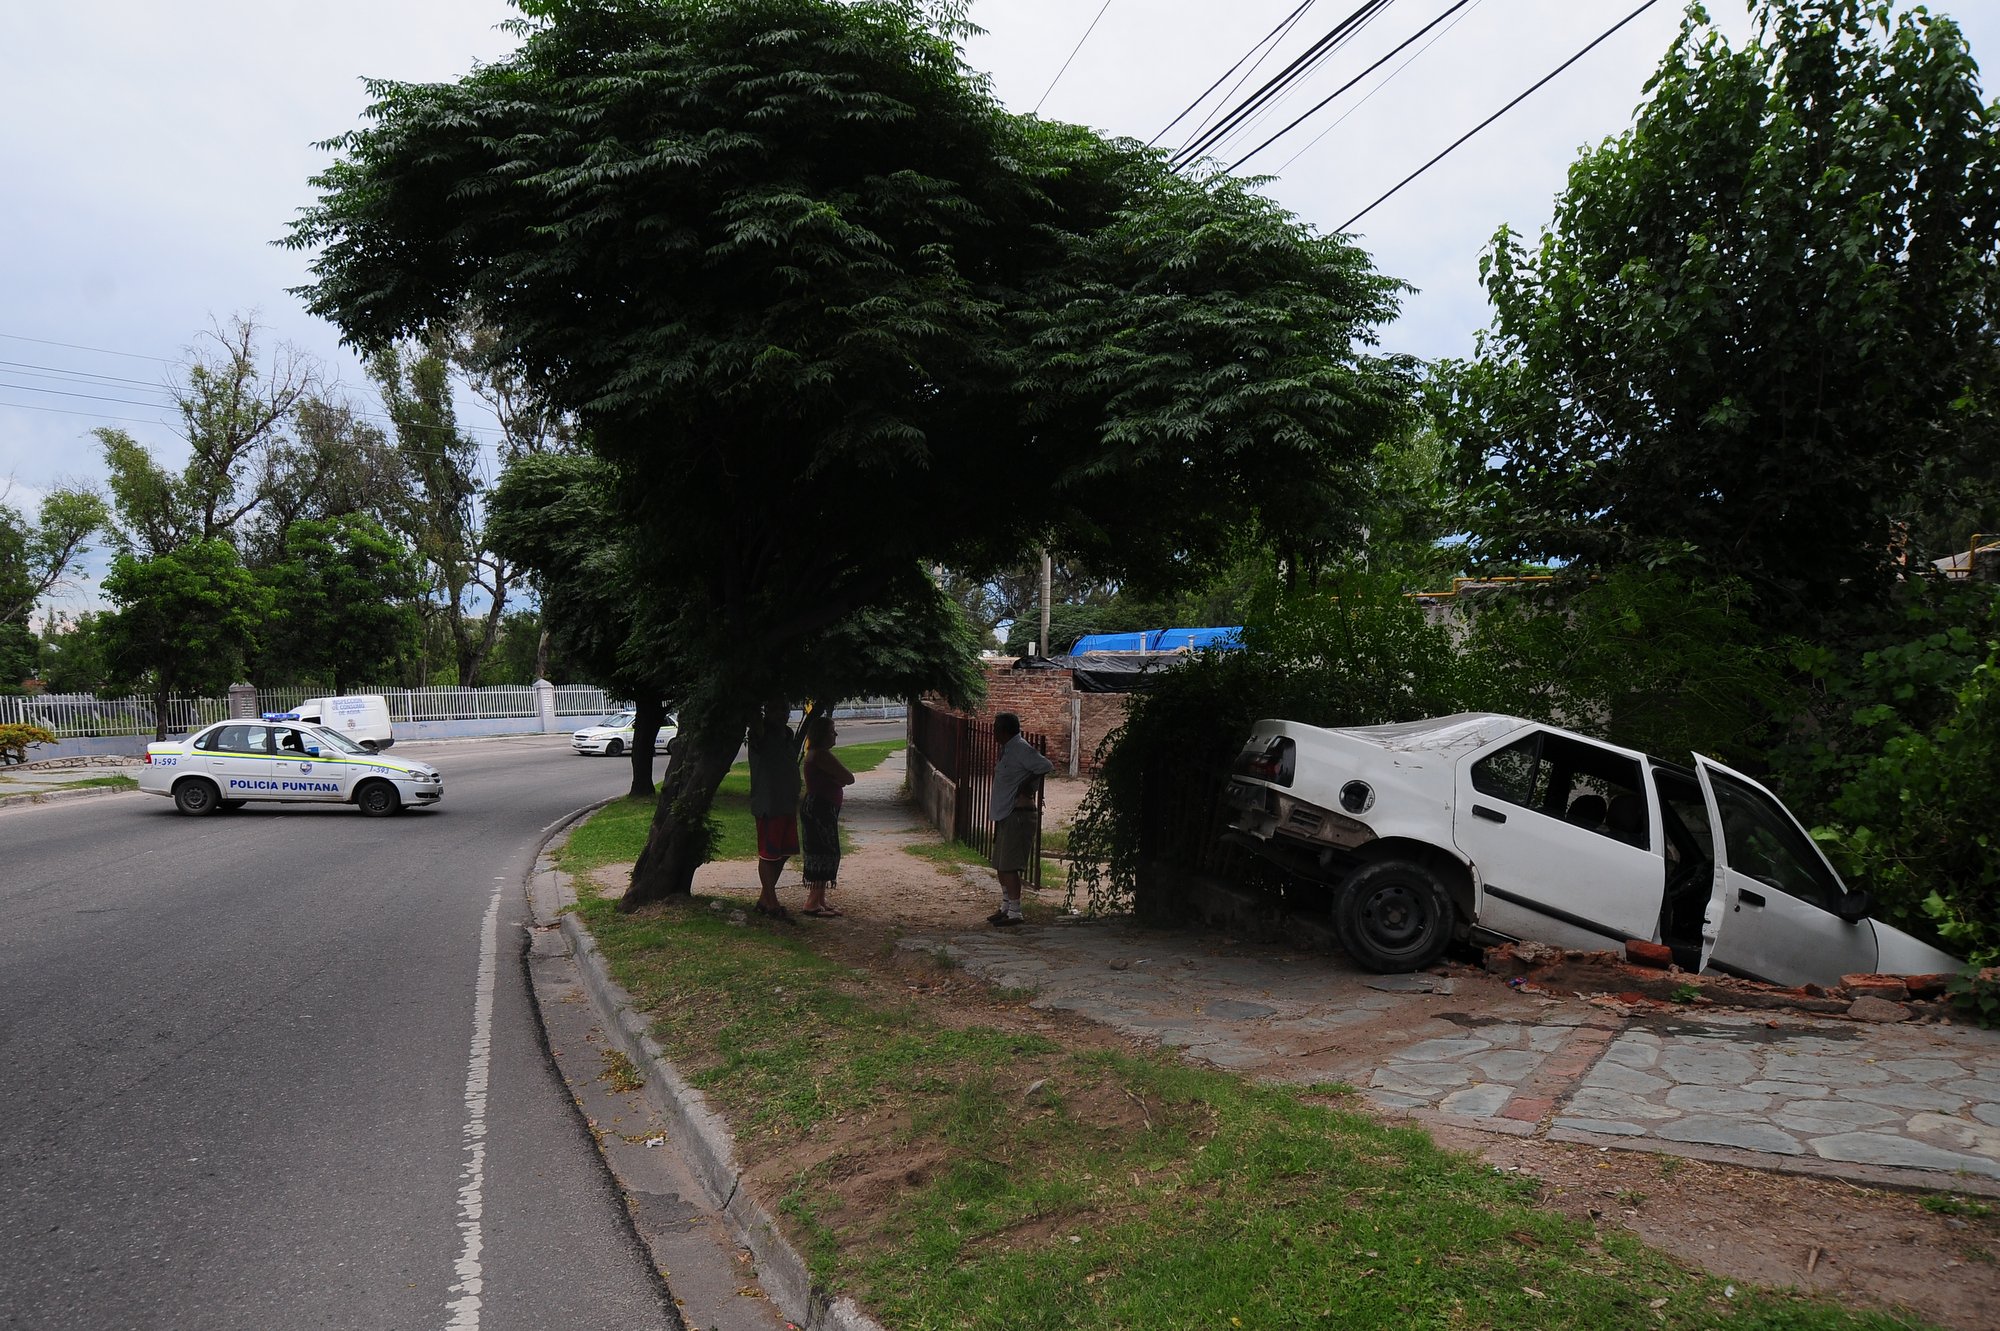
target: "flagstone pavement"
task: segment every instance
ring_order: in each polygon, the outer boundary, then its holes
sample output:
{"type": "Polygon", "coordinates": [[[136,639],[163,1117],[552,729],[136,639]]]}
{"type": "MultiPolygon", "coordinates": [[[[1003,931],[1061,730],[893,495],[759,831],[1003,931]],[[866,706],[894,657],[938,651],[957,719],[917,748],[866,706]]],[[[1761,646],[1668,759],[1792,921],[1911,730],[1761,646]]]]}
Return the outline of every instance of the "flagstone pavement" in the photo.
{"type": "Polygon", "coordinates": [[[2000,1034],[1959,1025],[1875,1025],[1845,1020],[1701,1010],[1624,1017],[1587,1003],[1581,995],[1522,993],[1483,973],[1381,977],[1364,974],[1338,958],[1199,935],[1143,930],[1121,920],[907,936],[902,947],[949,953],[971,973],[1002,986],[1035,991],[1034,1006],[1077,1013],[1193,1059],[1276,1082],[1346,1084],[1379,1109],[1506,1133],[1692,1155],[1848,1178],[2000,1194],[2000,1034]]]}

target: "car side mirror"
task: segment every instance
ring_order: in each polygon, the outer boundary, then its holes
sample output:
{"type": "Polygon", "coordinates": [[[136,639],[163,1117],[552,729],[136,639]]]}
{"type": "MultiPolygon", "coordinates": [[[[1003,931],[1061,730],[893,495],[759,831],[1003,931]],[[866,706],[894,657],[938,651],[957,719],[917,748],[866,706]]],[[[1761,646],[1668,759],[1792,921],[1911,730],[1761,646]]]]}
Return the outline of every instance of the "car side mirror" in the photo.
{"type": "Polygon", "coordinates": [[[379,746],[378,742],[372,739],[364,739],[360,741],[361,747],[369,752],[373,753],[379,751],[379,746]]]}
{"type": "Polygon", "coordinates": [[[1840,918],[1847,923],[1854,924],[1871,915],[1873,911],[1873,902],[1871,894],[1865,891],[1848,892],[1843,898],[1837,912],[1840,918]]]}

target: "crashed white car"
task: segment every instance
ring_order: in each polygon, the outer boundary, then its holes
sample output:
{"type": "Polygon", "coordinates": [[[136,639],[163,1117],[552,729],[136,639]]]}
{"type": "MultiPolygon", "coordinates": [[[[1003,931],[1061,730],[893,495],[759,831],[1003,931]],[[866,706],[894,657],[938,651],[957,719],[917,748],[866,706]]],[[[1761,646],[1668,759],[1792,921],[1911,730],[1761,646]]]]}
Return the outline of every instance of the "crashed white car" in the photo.
{"type": "Polygon", "coordinates": [[[296,721],[232,720],[211,725],[183,739],[149,744],[139,776],[140,791],[171,797],[182,814],[201,815],[239,808],[249,800],[355,804],[365,816],[387,816],[407,807],[435,804],[442,798],[442,778],[437,769],[422,761],[390,759],[324,727],[296,721]]]}
{"type": "Polygon", "coordinates": [[[1480,942],[1532,939],[1571,948],[1604,949],[1633,939],[1666,945],[1687,971],[1715,971],[1788,986],[1837,983],[1850,973],[1926,974],[1960,970],[1963,962],[1871,916],[1868,894],[1850,892],[1798,821],[1756,781],[1701,756],[1686,767],[1513,716],[1469,713],[1409,723],[1330,730],[1283,720],[1259,721],[1235,763],[1227,790],[1234,840],[1300,876],[1332,886],[1334,923],[1350,956],[1378,972],[1417,969],[1435,960],[1454,937],[1480,942]]]}
{"type": "MultiPolygon", "coordinates": [[[[635,712],[627,710],[605,717],[600,723],[572,732],[572,749],[581,754],[598,754],[615,757],[629,752],[635,745],[635,712]]],[[[655,739],[654,750],[655,754],[667,752],[677,732],[674,717],[668,716],[655,739]]]]}

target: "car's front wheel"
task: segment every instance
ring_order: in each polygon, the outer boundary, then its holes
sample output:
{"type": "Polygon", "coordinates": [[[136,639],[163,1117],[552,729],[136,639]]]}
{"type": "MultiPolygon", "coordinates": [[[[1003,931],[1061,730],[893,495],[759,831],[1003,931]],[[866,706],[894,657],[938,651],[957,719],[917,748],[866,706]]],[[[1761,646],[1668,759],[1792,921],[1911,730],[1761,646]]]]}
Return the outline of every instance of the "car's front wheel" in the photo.
{"type": "Polygon", "coordinates": [[[365,783],[356,794],[355,802],[363,816],[382,817],[395,814],[400,807],[400,800],[394,787],[389,782],[377,780],[365,783]]]}
{"type": "Polygon", "coordinates": [[[183,814],[191,816],[203,816],[214,813],[221,805],[219,791],[213,783],[203,778],[187,778],[173,787],[173,796],[176,807],[183,814]]]}
{"type": "Polygon", "coordinates": [[[1335,922],[1344,947],[1358,964],[1377,972],[1412,971],[1428,965],[1442,955],[1452,936],[1455,916],[1448,889],[1438,875],[1424,865],[1408,860],[1384,860],[1361,867],[1344,883],[1335,907],[1335,922]]]}
{"type": "Polygon", "coordinates": [[[605,751],[606,756],[617,757],[621,755],[624,747],[621,740],[614,738],[607,743],[605,751]]]}
{"type": "Polygon", "coordinates": [[[236,799],[226,799],[220,801],[219,806],[223,812],[236,812],[246,806],[247,801],[236,799]]]}

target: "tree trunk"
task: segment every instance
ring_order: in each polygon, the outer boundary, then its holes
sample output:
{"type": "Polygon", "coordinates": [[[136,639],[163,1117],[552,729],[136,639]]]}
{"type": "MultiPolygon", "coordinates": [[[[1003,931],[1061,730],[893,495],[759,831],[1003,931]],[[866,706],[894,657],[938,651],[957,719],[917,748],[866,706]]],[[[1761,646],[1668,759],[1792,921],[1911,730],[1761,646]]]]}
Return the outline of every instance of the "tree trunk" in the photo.
{"type": "Polygon", "coordinates": [[[640,695],[635,702],[634,737],[630,758],[632,776],[628,798],[650,797],[656,793],[651,774],[656,741],[663,724],[665,713],[664,704],[658,699],[640,695]]]}
{"type": "Polygon", "coordinates": [[[655,814],[646,845],[634,867],[631,884],[619,907],[625,912],[673,896],[690,894],[694,872],[709,856],[708,814],[716,791],[727,773],[743,740],[742,727],[710,722],[704,725],[684,714],[675,757],[660,788],[655,814]]]}

